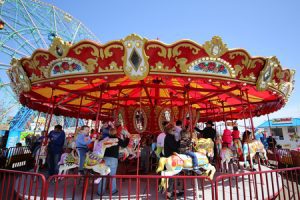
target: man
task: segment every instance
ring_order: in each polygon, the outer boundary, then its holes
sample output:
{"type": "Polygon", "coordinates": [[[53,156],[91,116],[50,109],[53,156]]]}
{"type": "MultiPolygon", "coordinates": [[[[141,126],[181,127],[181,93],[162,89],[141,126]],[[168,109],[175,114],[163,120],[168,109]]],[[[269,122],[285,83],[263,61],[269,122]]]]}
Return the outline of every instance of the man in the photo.
{"type": "MultiPolygon", "coordinates": [[[[164,142],[166,134],[165,131],[163,131],[163,132],[159,134],[157,138],[157,142],[156,146],[157,146],[155,153],[158,158],[161,158],[159,157],[164,156],[164,142]]],[[[165,121],[162,123],[163,129],[166,129],[165,128],[168,123],[169,122],[165,121]]]]}
{"type": "Polygon", "coordinates": [[[49,143],[48,146],[48,159],[49,169],[48,173],[50,177],[51,176],[55,174],[58,174],[58,163],[60,159],[62,153],[65,140],[65,133],[62,129],[62,126],[60,125],[56,125],[53,131],[50,132],[48,136],[49,143]]]}
{"type": "Polygon", "coordinates": [[[195,129],[196,131],[201,133],[203,136],[203,138],[211,138],[213,142],[215,142],[216,136],[216,131],[213,127],[214,125],[212,121],[210,120],[208,120],[206,124],[206,127],[202,130],[198,129],[200,128],[195,127],[195,129]]]}
{"type": "Polygon", "coordinates": [[[175,131],[176,129],[175,134],[175,140],[178,142],[181,138],[182,125],[182,121],[181,120],[177,120],[176,122],[175,131]]]}
{"type": "Polygon", "coordinates": [[[109,131],[111,127],[111,125],[110,127],[108,123],[106,120],[103,124],[103,125],[100,131],[102,134],[102,139],[103,139],[109,136],[109,131]]]}
{"type": "MultiPolygon", "coordinates": [[[[129,142],[129,138],[127,138],[128,134],[124,136],[124,140],[117,137],[117,131],[114,127],[109,130],[109,135],[108,137],[117,141],[116,145],[114,145],[105,149],[105,152],[103,160],[104,160],[106,165],[110,168],[110,176],[112,176],[116,175],[117,170],[118,166],[119,148],[122,147],[124,148],[128,146],[129,142]]],[[[101,196],[105,194],[106,188],[106,178],[103,178],[99,184],[97,194],[101,196]]],[[[112,194],[113,195],[118,193],[117,187],[116,184],[116,180],[114,177],[109,185],[111,186],[110,190],[112,194]]]]}
{"type": "Polygon", "coordinates": [[[216,130],[213,128],[214,124],[211,120],[208,120],[206,123],[206,127],[202,130],[201,130],[196,127],[195,128],[196,131],[201,133],[203,137],[207,139],[208,138],[212,139],[212,140],[214,143],[214,157],[213,162],[215,162],[217,153],[217,150],[215,142],[216,138],[216,130]]]}
{"type": "Polygon", "coordinates": [[[84,125],[84,126],[81,127],[76,139],[76,147],[78,151],[79,155],[79,173],[80,175],[84,175],[84,171],[83,168],[86,157],[86,153],[88,152],[88,145],[93,141],[96,139],[90,139],[89,135],[90,129],[89,131],[89,126],[84,125]]]}

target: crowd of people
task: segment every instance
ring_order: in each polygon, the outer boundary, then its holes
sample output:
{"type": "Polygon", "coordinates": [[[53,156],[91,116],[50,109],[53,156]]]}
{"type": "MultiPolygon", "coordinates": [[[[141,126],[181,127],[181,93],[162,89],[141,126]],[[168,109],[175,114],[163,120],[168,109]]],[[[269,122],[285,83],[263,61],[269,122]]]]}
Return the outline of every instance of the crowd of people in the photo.
{"type": "MultiPolygon", "coordinates": [[[[110,169],[110,175],[114,176],[117,172],[119,153],[119,147],[126,147],[129,142],[129,137],[120,137],[122,128],[120,124],[113,125],[112,123],[104,122],[100,130],[99,134],[88,126],[83,126],[79,128],[74,135],[66,137],[66,135],[61,125],[56,125],[52,131],[46,136],[46,132],[42,132],[41,136],[33,138],[27,138],[26,143],[31,146],[31,149],[34,155],[35,155],[42,144],[48,143],[47,152],[48,175],[51,176],[58,173],[60,158],[65,149],[76,149],[79,156],[79,165],[78,172],[81,176],[85,174],[84,163],[86,159],[86,155],[88,151],[93,151],[94,147],[94,143],[106,138],[118,138],[118,145],[106,148],[103,159],[105,163],[110,169]]],[[[153,156],[158,158],[163,157],[168,157],[176,153],[184,154],[191,157],[193,170],[200,175],[201,172],[198,166],[198,161],[193,149],[192,136],[192,132],[196,132],[198,138],[209,138],[214,142],[216,141],[217,135],[216,131],[214,127],[214,123],[210,120],[206,122],[206,127],[202,130],[196,127],[192,130],[188,124],[184,125],[181,120],[177,120],[175,124],[167,122],[162,122],[163,130],[156,138],[154,135],[146,137],[141,140],[141,165],[145,173],[149,173],[149,159],[153,156]]],[[[230,147],[235,140],[239,140],[243,143],[247,142],[252,139],[252,133],[246,129],[241,139],[240,133],[237,127],[233,127],[233,130],[225,129],[222,136],[223,147],[224,146],[230,147]]],[[[98,190],[98,194],[103,195],[106,191],[106,180],[105,178],[99,183],[98,190]]],[[[173,195],[174,183],[172,179],[170,179],[167,196],[170,197],[173,195]]],[[[111,190],[113,194],[117,193],[116,180],[112,179],[111,190]]],[[[274,147],[276,141],[272,138],[268,138],[268,147],[274,147]]],[[[216,157],[216,146],[215,144],[214,154],[216,157]]]]}

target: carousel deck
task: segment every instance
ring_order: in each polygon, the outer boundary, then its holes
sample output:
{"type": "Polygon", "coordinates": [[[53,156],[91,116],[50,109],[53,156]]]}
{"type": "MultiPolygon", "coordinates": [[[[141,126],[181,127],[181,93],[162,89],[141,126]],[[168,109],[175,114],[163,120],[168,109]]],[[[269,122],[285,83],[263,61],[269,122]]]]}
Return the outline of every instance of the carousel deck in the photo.
{"type": "MultiPolygon", "coordinates": [[[[229,179],[224,179],[224,181],[218,181],[217,187],[218,199],[267,199],[273,197],[279,193],[278,188],[282,189],[282,177],[278,174],[277,179],[275,173],[271,174],[262,175],[262,180],[260,175],[255,175],[245,176],[244,178],[240,177],[234,178],[229,181],[229,179]],[[273,189],[271,189],[272,182],[277,185],[273,189]],[[262,189],[264,194],[262,197],[262,189]],[[258,193],[257,197],[254,196],[258,193]]],[[[109,194],[102,196],[102,199],[137,199],[136,194],[139,194],[139,199],[166,199],[165,194],[158,192],[158,181],[155,179],[143,179],[139,180],[139,187],[137,187],[137,179],[126,179],[120,180],[120,178],[117,182],[119,193],[111,196],[110,198],[109,194]]],[[[80,182],[78,180],[67,179],[69,180],[61,180],[55,183],[49,183],[47,199],[82,199],[84,185],[82,179],[80,182]]],[[[198,199],[213,199],[212,194],[212,190],[210,182],[198,179],[198,199]]],[[[177,198],[178,199],[197,199],[196,196],[195,190],[193,190],[194,180],[190,179],[185,181],[185,195],[177,198]]],[[[91,180],[88,183],[87,199],[100,199],[96,192],[98,185],[94,184],[91,180]]],[[[262,171],[269,170],[269,168],[262,166],[262,171]]],[[[235,173],[242,173],[248,171],[242,170],[235,173]]],[[[220,173],[216,173],[215,178],[220,175],[220,173]]],[[[26,183],[27,187],[29,187],[29,183],[26,183]]],[[[42,190],[39,186],[38,190],[42,190]]],[[[38,196],[36,199],[40,199],[38,196]]]]}

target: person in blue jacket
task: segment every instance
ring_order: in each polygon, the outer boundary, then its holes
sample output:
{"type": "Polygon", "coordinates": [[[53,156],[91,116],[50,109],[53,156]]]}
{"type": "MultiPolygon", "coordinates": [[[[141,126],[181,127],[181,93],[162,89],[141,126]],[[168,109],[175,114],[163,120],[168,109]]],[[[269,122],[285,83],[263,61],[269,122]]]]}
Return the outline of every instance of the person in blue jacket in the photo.
{"type": "Polygon", "coordinates": [[[78,151],[79,155],[79,174],[84,175],[84,170],[83,168],[86,157],[86,153],[88,152],[88,146],[92,141],[89,136],[90,129],[89,126],[82,126],[77,136],[76,141],[76,147],[78,151]]]}
{"type": "Polygon", "coordinates": [[[48,136],[48,142],[49,140],[48,149],[48,163],[49,167],[48,172],[49,176],[56,174],[58,174],[58,163],[60,159],[62,153],[65,140],[65,133],[62,129],[62,126],[60,125],[56,125],[53,131],[50,132],[48,136]]]}

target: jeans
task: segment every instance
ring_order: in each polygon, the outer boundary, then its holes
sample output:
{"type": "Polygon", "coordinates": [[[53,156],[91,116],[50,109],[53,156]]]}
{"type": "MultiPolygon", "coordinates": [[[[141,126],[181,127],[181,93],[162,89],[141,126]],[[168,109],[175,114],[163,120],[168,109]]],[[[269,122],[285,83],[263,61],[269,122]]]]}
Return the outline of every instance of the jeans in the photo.
{"type": "MultiPolygon", "coordinates": [[[[104,157],[105,162],[106,166],[108,166],[109,167],[111,172],[110,171],[110,176],[112,176],[116,175],[116,173],[118,165],[118,159],[113,157],[104,157]]],[[[98,187],[98,191],[96,192],[100,195],[103,195],[105,193],[106,187],[106,178],[103,178],[99,184],[98,187]]],[[[111,182],[112,187],[111,189],[112,193],[116,192],[117,191],[116,184],[116,180],[114,177],[111,182]]],[[[109,181],[110,182],[110,178],[109,181]]],[[[108,184],[110,185],[110,183],[108,184]]]]}
{"type": "Polygon", "coordinates": [[[198,167],[198,159],[195,153],[191,151],[190,151],[185,154],[189,156],[193,159],[192,160],[193,167],[198,167]]]}
{"type": "Polygon", "coordinates": [[[77,148],[79,156],[79,171],[83,171],[83,168],[86,158],[87,149],[83,148],[77,148]]]}
{"type": "Polygon", "coordinates": [[[50,152],[48,155],[48,161],[49,169],[48,173],[50,177],[51,176],[55,174],[59,174],[58,173],[59,168],[58,163],[60,159],[61,155],[60,153],[56,154],[54,154],[50,152]]]}

